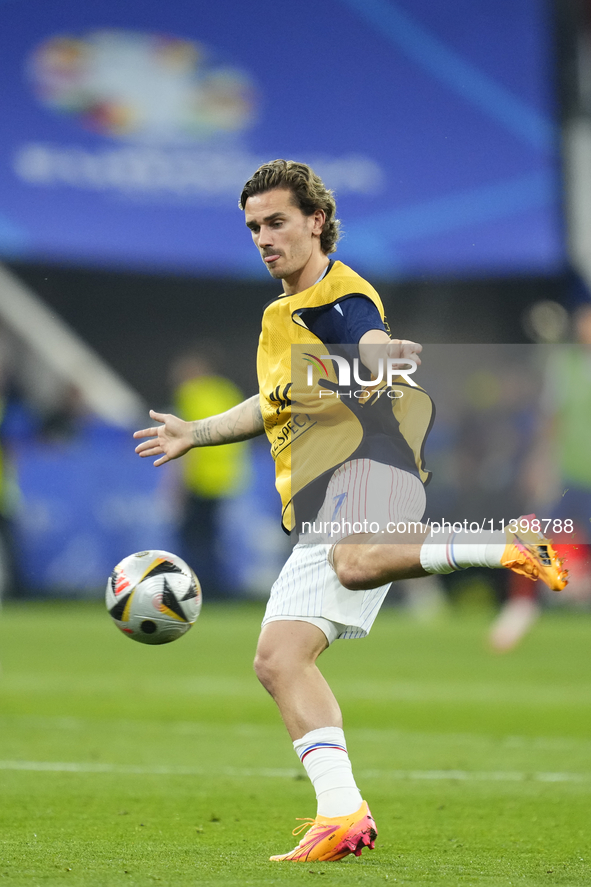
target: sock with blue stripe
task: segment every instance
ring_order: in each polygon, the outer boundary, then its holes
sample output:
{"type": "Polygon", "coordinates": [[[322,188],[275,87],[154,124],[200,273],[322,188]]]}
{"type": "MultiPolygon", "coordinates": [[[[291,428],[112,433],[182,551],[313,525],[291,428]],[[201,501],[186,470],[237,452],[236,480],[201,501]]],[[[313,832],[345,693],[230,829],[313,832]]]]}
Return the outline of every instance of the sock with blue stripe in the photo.
{"type": "Polygon", "coordinates": [[[362,803],[362,798],[354,779],[348,754],[343,730],[334,726],[311,731],[293,743],[296,752],[300,758],[314,787],[318,803],[317,815],[329,817],[345,816],[357,811],[362,803]]]}
{"type": "Polygon", "coordinates": [[[498,568],[502,566],[501,559],[507,545],[507,537],[503,531],[487,531],[474,534],[463,530],[459,532],[449,532],[444,535],[432,530],[423,543],[420,553],[420,563],[427,573],[443,574],[470,567],[479,567],[498,568]]]}

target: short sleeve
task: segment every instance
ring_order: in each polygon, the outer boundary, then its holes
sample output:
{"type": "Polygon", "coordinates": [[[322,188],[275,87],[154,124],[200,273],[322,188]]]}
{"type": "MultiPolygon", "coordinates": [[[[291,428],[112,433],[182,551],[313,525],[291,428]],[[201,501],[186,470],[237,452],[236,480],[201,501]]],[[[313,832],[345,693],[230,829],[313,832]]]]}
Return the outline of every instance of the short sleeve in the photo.
{"type": "Polygon", "coordinates": [[[332,305],[304,310],[298,313],[308,329],[324,343],[337,344],[352,344],[357,345],[364,334],[370,330],[377,329],[387,331],[377,308],[370,299],[362,295],[353,294],[332,305]]]}

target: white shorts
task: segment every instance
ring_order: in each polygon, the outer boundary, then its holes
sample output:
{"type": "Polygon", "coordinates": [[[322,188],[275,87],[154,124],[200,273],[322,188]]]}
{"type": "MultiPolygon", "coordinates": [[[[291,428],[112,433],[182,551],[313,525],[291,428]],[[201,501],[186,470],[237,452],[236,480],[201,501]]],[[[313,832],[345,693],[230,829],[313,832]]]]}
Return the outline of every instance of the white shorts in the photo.
{"type": "Polygon", "coordinates": [[[352,534],[347,524],[362,523],[370,518],[385,527],[388,522],[420,521],[425,510],[426,500],[423,484],[412,474],[390,466],[368,460],[351,460],[339,468],[332,476],[317,520],[335,520],[335,508],[340,526],[328,544],[302,541],[296,545],[272,588],[263,623],[286,620],[306,621],[317,625],[325,634],[330,645],[335,639],[361,638],[368,634],[391,584],[368,590],[353,591],[342,586],[327,559],[328,552],[335,542],[352,534]]]}

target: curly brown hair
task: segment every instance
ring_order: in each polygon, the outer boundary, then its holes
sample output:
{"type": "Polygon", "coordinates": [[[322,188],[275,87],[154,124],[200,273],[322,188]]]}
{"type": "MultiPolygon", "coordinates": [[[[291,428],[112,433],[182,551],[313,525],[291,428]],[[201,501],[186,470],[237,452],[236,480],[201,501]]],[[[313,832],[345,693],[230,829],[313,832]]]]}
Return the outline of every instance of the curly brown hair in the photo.
{"type": "Polygon", "coordinates": [[[339,238],[340,221],[336,217],[336,203],[332,191],[326,188],[319,176],[306,164],[288,160],[278,159],[261,165],[245,184],[240,197],[239,204],[240,209],[244,210],[248,198],[277,188],[289,189],[293,194],[296,204],[305,216],[310,216],[318,209],[324,210],[326,218],[320,238],[321,250],[326,254],[334,252],[339,238]]]}

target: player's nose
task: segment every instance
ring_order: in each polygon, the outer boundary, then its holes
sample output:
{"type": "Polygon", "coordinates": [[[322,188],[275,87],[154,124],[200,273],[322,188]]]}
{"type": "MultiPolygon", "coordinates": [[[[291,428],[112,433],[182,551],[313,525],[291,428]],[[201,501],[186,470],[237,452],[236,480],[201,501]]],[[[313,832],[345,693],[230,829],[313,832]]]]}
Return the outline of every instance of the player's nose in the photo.
{"type": "Polygon", "coordinates": [[[258,242],[259,249],[263,249],[272,246],[273,242],[272,233],[271,229],[263,227],[262,226],[259,233],[258,242]]]}

